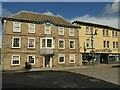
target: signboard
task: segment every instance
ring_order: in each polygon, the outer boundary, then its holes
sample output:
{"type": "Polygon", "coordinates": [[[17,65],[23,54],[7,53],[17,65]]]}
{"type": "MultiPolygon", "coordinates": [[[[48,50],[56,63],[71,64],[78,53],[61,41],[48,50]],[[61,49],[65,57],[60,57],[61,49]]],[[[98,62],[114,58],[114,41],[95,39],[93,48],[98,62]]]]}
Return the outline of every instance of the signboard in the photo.
{"type": "Polygon", "coordinates": [[[95,52],[112,52],[112,50],[110,49],[96,49],[95,52]]]}

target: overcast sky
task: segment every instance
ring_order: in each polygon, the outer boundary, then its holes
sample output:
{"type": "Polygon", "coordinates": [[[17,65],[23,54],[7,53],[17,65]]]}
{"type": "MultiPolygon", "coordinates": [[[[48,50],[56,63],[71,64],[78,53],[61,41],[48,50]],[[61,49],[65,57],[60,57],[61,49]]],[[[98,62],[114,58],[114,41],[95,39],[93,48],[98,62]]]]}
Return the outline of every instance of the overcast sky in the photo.
{"type": "MultiPolygon", "coordinates": [[[[118,13],[120,12],[120,8],[118,11],[118,2],[71,2],[48,2],[30,2],[4,2],[1,4],[0,2],[0,16],[2,12],[2,16],[6,16],[6,17],[16,13],[22,10],[25,10],[39,13],[43,13],[51,15],[57,15],[61,16],[66,19],[70,21],[71,22],[75,20],[90,22],[95,23],[107,25],[118,28],[118,13]]],[[[0,44],[1,42],[1,32],[0,33],[0,44]]],[[[1,24],[0,26],[1,28],[1,24]]],[[[1,48],[1,44],[0,46],[1,48]]]]}

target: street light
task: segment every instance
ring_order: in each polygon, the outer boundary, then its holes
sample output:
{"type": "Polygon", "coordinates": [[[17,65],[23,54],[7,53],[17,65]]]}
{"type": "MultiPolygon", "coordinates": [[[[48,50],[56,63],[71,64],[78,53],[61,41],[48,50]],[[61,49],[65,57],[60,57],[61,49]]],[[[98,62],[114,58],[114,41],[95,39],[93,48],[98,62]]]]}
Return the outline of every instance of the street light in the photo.
{"type": "Polygon", "coordinates": [[[94,56],[93,45],[93,40],[95,35],[99,35],[97,34],[97,30],[96,28],[95,32],[94,34],[92,29],[91,32],[91,34],[87,34],[87,35],[91,35],[91,39],[92,47],[92,67],[94,67],[94,61],[93,54],[94,56]]]}

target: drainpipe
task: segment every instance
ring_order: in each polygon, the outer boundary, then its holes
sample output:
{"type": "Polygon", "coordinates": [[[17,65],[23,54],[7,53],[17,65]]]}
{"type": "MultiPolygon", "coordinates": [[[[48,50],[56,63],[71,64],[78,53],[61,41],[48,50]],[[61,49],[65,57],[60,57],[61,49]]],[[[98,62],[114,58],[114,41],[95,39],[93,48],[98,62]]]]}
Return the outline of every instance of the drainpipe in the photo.
{"type": "Polygon", "coordinates": [[[80,66],[80,47],[79,40],[80,40],[79,37],[80,39],[79,34],[79,29],[77,30],[78,32],[78,66],[80,66]]]}
{"type": "Polygon", "coordinates": [[[1,61],[2,71],[4,71],[4,64],[5,52],[5,44],[6,40],[5,31],[5,26],[6,20],[2,20],[2,35],[3,33],[2,42],[3,43],[2,46],[3,44],[2,48],[1,52],[2,51],[1,55],[2,54],[1,58],[3,59],[1,59],[2,63],[1,61]],[[3,39],[4,39],[4,40],[3,41],[3,39]]]}

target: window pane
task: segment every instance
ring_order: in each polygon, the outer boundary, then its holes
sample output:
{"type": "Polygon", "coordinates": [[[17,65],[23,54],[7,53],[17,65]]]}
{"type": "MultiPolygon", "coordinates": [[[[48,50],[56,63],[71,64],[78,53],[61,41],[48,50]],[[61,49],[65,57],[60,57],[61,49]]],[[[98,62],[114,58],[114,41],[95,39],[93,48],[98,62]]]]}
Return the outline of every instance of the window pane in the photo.
{"type": "Polygon", "coordinates": [[[70,41],[70,48],[74,48],[74,41],[70,41]]]}
{"type": "Polygon", "coordinates": [[[35,46],[34,43],[35,42],[34,39],[29,39],[29,47],[34,47],[35,46]]]}
{"type": "Polygon", "coordinates": [[[112,31],[112,36],[114,36],[114,31],[112,31]]]}
{"type": "Polygon", "coordinates": [[[52,39],[47,39],[47,47],[52,47],[52,39]]]}
{"type": "Polygon", "coordinates": [[[51,33],[51,29],[50,31],[51,27],[51,24],[47,23],[45,23],[45,34],[50,34],[51,33]]]}
{"type": "Polygon", "coordinates": [[[116,48],[118,48],[118,42],[116,42],[116,48]]]}
{"type": "Polygon", "coordinates": [[[60,57],[59,62],[64,62],[64,57],[60,57]]]}
{"type": "Polygon", "coordinates": [[[90,43],[89,39],[87,39],[86,42],[86,46],[89,47],[90,43]]]}
{"type": "Polygon", "coordinates": [[[45,39],[42,39],[42,47],[45,47],[45,39]]]}
{"type": "Polygon", "coordinates": [[[71,54],[70,57],[70,62],[74,62],[74,54],[71,54]]]}
{"type": "Polygon", "coordinates": [[[59,35],[64,35],[64,31],[63,28],[59,28],[59,35]]]}
{"type": "Polygon", "coordinates": [[[19,64],[19,56],[13,56],[13,60],[12,64],[19,64]]]}
{"type": "Polygon", "coordinates": [[[74,29],[70,28],[72,29],[69,29],[69,34],[70,36],[74,36],[74,29]]]}
{"type": "Polygon", "coordinates": [[[113,48],[115,48],[115,42],[113,42],[113,48]]]}
{"type": "Polygon", "coordinates": [[[116,38],[118,35],[116,30],[116,32],[116,38]]]}
{"type": "Polygon", "coordinates": [[[89,32],[89,28],[87,26],[86,28],[86,34],[90,33],[89,32]]]}
{"type": "Polygon", "coordinates": [[[14,22],[13,25],[14,23],[13,27],[14,25],[13,29],[14,31],[19,32],[20,28],[20,23],[18,22],[14,22]]]}
{"type": "Polygon", "coordinates": [[[64,41],[59,41],[59,48],[64,48],[64,41]]]}
{"type": "Polygon", "coordinates": [[[20,38],[14,38],[13,45],[13,47],[19,47],[20,43],[20,38]]]}
{"type": "Polygon", "coordinates": [[[107,41],[107,48],[109,48],[109,41],[107,41]]]}
{"type": "Polygon", "coordinates": [[[28,27],[29,25],[28,30],[29,32],[34,33],[35,31],[34,32],[35,28],[35,24],[29,24],[28,27]]]}
{"type": "Polygon", "coordinates": [[[108,36],[108,30],[106,30],[106,36],[108,36]]]}
{"type": "Polygon", "coordinates": [[[34,63],[34,56],[29,56],[29,63],[34,63]]]}
{"type": "Polygon", "coordinates": [[[93,32],[93,28],[90,28],[90,34],[94,33],[93,32]]]}
{"type": "Polygon", "coordinates": [[[103,41],[104,49],[106,46],[106,41],[103,41]]]}
{"type": "Polygon", "coordinates": [[[103,30],[103,35],[105,35],[105,30],[103,30]]]}

